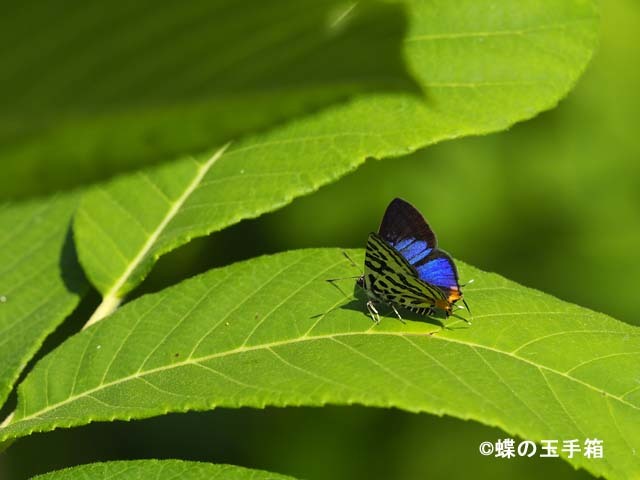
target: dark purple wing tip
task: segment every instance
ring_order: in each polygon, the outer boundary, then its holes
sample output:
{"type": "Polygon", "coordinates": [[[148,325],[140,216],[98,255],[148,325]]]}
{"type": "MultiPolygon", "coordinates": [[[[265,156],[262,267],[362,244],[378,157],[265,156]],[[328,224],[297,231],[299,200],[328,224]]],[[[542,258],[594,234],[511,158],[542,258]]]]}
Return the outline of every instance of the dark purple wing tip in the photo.
{"type": "Polygon", "coordinates": [[[424,241],[429,248],[435,248],[437,244],[436,236],[421,213],[412,205],[404,200],[399,198],[394,198],[388,206],[383,217],[379,230],[379,234],[389,243],[394,244],[403,239],[409,238],[413,238],[424,241]]]}

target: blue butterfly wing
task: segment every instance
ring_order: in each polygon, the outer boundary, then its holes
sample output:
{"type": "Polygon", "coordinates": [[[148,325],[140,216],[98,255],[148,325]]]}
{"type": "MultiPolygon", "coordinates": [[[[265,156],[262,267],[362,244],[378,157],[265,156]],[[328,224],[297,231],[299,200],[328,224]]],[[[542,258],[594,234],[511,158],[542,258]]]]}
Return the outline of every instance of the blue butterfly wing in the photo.
{"type": "Polygon", "coordinates": [[[427,257],[435,248],[437,243],[435,235],[422,215],[410,203],[396,197],[389,205],[386,210],[378,233],[385,241],[399,252],[409,263],[413,265],[427,257]]]}
{"type": "Polygon", "coordinates": [[[416,270],[418,277],[422,280],[441,288],[445,293],[449,293],[453,290],[459,290],[458,275],[454,262],[447,253],[437,248],[436,236],[420,212],[407,202],[396,197],[389,205],[386,210],[378,233],[384,240],[401,254],[416,270]]]}
{"type": "Polygon", "coordinates": [[[451,257],[445,252],[436,248],[431,254],[418,263],[414,264],[414,267],[418,273],[419,278],[427,282],[440,288],[447,293],[450,293],[452,290],[459,291],[458,275],[456,267],[451,257]]]}

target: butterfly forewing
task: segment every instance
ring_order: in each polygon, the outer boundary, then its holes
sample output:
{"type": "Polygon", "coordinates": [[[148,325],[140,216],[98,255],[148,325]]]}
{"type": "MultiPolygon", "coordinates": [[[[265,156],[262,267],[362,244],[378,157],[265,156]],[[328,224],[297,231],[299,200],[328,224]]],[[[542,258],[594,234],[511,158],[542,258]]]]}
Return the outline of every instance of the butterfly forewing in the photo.
{"type": "Polygon", "coordinates": [[[397,198],[390,203],[385,212],[378,233],[385,241],[401,252],[405,251],[409,254],[413,253],[414,255],[420,250],[426,250],[428,252],[437,247],[436,236],[420,212],[407,202],[401,199],[397,198]]]}

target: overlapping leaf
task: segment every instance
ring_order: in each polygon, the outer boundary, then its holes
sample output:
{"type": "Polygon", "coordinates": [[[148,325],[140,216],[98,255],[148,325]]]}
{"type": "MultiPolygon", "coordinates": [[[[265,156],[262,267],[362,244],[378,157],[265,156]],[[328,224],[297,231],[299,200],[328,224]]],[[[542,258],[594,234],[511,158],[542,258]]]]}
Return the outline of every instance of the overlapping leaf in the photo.
{"type": "Polygon", "coordinates": [[[214,157],[188,160],[101,187],[84,197],[75,227],[81,262],[94,285],[105,295],[106,306],[112,305],[139,283],[159,255],[193,238],[218,230],[245,218],[254,217],[288,203],[294,197],[308,193],[356,168],[368,157],[380,158],[404,154],[442,139],[499,130],[555,104],[570,89],[590,57],[596,38],[596,17],[592,3],[551,1],[521,3],[503,2],[497,15],[495,2],[427,2],[407,0],[411,24],[404,44],[408,63],[424,96],[404,94],[371,95],[328,109],[265,134],[234,143],[215,163],[214,157]]]}
{"type": "Polygon", "coordinates": [[[137,461],[124,461],[88,464],[33,477],[39,480],[72,480],[81,479],[104,480],[144,480],[152,478],[158,480],[170,479],[199,480],[223,479],[227,480],[292,480],[292,477],[259,470],[245,468],[229,465],[219,465],[200,462],[191,462],[175,460],[141,460],[137,461]]]}
{"type": "MultiPolygon", "coordinates": [[[[410,2],[411,29],[406,45],[408,60],[426,97],[392,95],[368,97],[263,136],[233,145],[223,159],[194,186],[194,174],[205,163],[186,160],[137,178],[117,182],[87,196],[79,218],[90,218],[100,229],[78,228],[79,245],[88,274],[105,293],[122,279],[124,288],[115,299],[138,283],[158,255],[192,238],[281,206],[295,196],[312,191],[358,165],[367,157],[400,154],[446,137],[488,131],[502,127],[552,105],[568,90],[586,64],[593,47],[595,34],[593,6],[588,2],[566,2],[548,1],[533,5],[503,6],[501,15],[492,14],[491,4],[464,2],[454,8],[445,2],[410,2]],[[162,204],[162,195],[179,199],[191,185],[193,190],[171,220],[163,224],[172,205],[162,204]],[[128,252],[123,265],[118,255],[106,255],[110,241],[128,252]],[[106,273],[106,281],[95,280],[106,273]],[[149,242],[153,234],[158,241],[149,242]],[[475,69],[464,68],[475,63],[475,69]],[[112,202],[100,197],[105,194],[112,202]]],[[[18,328],[5,330],[10,347],[4,348],[6,372],[2,377],[3,398],[24,364],[44,338],[78,302],[76,293],[53,296],[66,307],[38,309],[34,322],[20,317],[33,303],[28,297],[19,306],[11,288],[5,288],[9,293],[7,306],[1,305],[4,325],[18,328]],[[22,328],[28,329],[29,335],[22,335],[22,328]]],[[[9,283],[33,269],[32,264],[12,262],[39,243],[30,234],[43,238],[41,231],[30,226],[26,238],[14,238],[10,249],[4,250],[14,271],[5,270],[4,280],[9,283]]],[[[33,207],[17,207],[16,213],[2,214],[2,231],[12,236],[14,229],[33,214],[33,207]]],[[[68,204],[47,218],[46,231],[62,233],[76,204],[68,204]]],[[[32,291],[31,298],[43,299],[65,281],[51,277],[45,283],[22,285],[32,291]]],[[[38,266],[60,264],[59,243],[52,240],[38,266]]],[[[1,35],[11,35],[14,30],[4,28],[1,35]]],[[[73,133],[74,141],[86,136],[73,133]]],[[[88,152],[80,144],[83,159],[88,152]]],[[[10,25],[19,29],[20,21],[10,25]]]]}
{"type": "MultiPolygon", "coordinates": [[[[0,431],[3,439],[101,420],[143,418],[172,411],[203,410],[218,407],[353,404],[388,407],[474,419],[530,440],[599,438],[604,441],[604,459],[588,459],[578,454],[569,462],[608,478],[627,478],[640,467],[636,453],[640,448],[639,329],[462,264],[461,277],[477,279],[464,293],[474,313],[471,327],[456,319],[448,319],[444,330],[437,323],[413,318],[403,325],[391,314],[376,326],[365,313],[362,295],[350,298],[325,280],[358,273],[337,249],[291,251],[216,269],[158,293],[139,298],[120,309],[111,318],[82,332],[42,360],[19,388],[19,405],[12,423],[0,431]]],[[[354,282],[345,280],[340,289],[350,293],[354,282]]],[[[360,263],[363,252],[349,252],[360,263]]]]}
{"type": "Polygon", "coordinates": [[[73,194],[40,201],[30,202],[19,206],[6,204],[0,208],[0,309],[0,405],[4,402],[18,376],[49,334],[54,330],[73,309],[88,286],[77,261],[71,238],[71,218],[78,201],[77,195],[73,194]]]}
{"type": "MultiPolygon", "coordinates": [[[[51,11],[41,5],[34,9],[24,2],[5,12],[0,19],[0,43],[17,47],[0,50],[3,66],[0,89],[5,95],[0,121],[1,195],[9,195],[32,183],[37,192],[41,184],[64,185],[76,183],[86,173],[105,174],[110,167],[95,167],[105,159],[112,165],[147,161],[193,148],[203,149],[217,139],[263,127],[288,116],[341,99],[355,91],[406,88],[411,82],[399,57],[400,41],[406,22],[398,6],[368,5],[349,16],[340,1],[320,0],[305,6],[303,16],[296,1],[256,2],[237,8],[223,8],[222,3],[194,1],[183,3],[177,11],[145,3],[111,2],[108,9],[92,1],[67,4],[59,22],[50,22],[51,11]],[[220,48],[220,44],[247,29],[247,23],[254,25],[252,38],[234,44],[234,48],[220,48]],[[363,43],[373,46],[369,54],[355,55],[352,61],[332,62],[337,52],[347,55],[363,43]],[[111,25],[103,37],[87,25],[111,25]],[[332,63],[332,70],[325,75],[323,63],[332,63]],[[299,22],[287,21],[297,11],[299,22]],[[213,56],[208,50],[215,50],[225,61],[213,56]],[[16,46],[15,35],[26,40],[16,46]],[[287,74],[278,76],[279,67],[287,74]]],[[[7,207],[0,213],[1,268],[0,293],[9,300],[0,305],[0,404],[4,401],[20,371],[52,330],[63,321],[87,286],[80,287],[69,225],[80,193],[63,197],[7,207]]],[[[113,269],[120,257],[101,258],[97,268],[113,269]]],[[[119,234],[135,229],[142,217],[125,226],[119,234]]],[[[175,172],[184,171],[184,162],[168,173],[180,184],[175,172]]],[[[110,238],[107,234],[96,251],[104,252],[110,238]]],[[[150,206],[149,195],[141,199],[143,209],[150,206]]],[[[127,194],[131,196],[141,189],[135,186],[127,194]]]]}

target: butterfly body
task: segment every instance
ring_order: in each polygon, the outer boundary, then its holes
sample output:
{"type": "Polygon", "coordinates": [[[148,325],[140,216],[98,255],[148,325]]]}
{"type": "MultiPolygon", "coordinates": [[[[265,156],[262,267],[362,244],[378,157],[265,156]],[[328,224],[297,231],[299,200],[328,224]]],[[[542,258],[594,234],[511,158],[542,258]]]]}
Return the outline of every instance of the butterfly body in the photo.
{"type": "Polygon", "coordinates": [[[371,233],[368,238],[366,248],[364,274],[356,281],[366,292],[369,299],[367,307],[373,320],[379,323],[379,315],[375,305],[380,302],[390,306],[401,319],[396,307],[400,307],[421,315],[431,315],[437,310],[442,310],[447,317],[452,314],[454,304],[462,298],[456,267],[450,256],[445,252],[437,248],[435,235],[421,214],[412,206],[403,200],[395,198],[386,210],[378,233],[371,233]]]}

